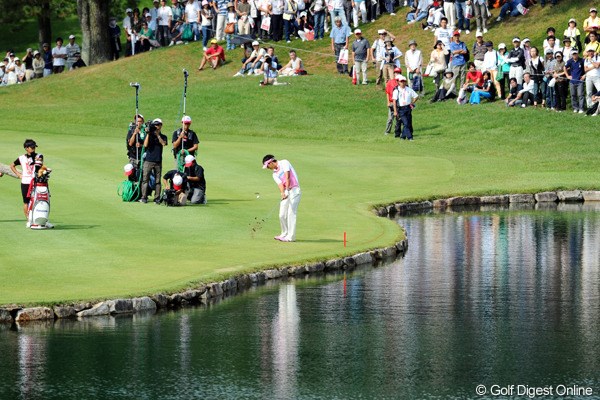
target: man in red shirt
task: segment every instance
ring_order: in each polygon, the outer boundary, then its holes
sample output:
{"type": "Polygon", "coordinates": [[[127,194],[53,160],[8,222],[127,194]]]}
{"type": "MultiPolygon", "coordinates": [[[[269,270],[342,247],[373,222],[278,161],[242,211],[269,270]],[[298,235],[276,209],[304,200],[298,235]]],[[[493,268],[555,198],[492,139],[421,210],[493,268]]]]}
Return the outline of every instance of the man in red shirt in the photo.
{"type": "MultiPolygon", "coordinates": [[[[389,79],[386,84],[385,91],[387,96],[388,114],[388,118],[385,133],[387,136],[391,131],[394,119],[393,101],[393,98],[392,98],[394,90],[398,85],[398,79],[389,79]]],[[[397,67],[394,69],[394,73],[396,76],[402,72],[401,68],[397,67]]]]}
{"type": "Polygon", "coordinates": [[[210,43],[211,43],[211,47],[206,51],[203,57],[199,68],[198,69],[200,72],[204,67],[207,62],[211,62],[209,63],[214,70],[225,63],[225,58],[224,49],[220,46],[218,44],[216,39],[212,39],[210,43]]]}

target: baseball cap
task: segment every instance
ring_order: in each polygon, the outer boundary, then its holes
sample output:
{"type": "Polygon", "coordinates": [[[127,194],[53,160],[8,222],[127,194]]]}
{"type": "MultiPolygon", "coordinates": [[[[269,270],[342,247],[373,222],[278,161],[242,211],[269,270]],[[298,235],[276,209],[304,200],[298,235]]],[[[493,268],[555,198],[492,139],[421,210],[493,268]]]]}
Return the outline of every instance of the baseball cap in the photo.
{"type": "Polygon", "coordinates": [[[523,43],[530,42],[530,39],[526,37],[526,39],[525,37],[522,41],[523,43]]]}
{"type": "Polygon", "coordinates": [[[362,34],[362,33],[361,29],[355,29],[354,32],[354,34],[362,34]]]}
{"type": "Polygon", "coordinates": [[[394,69],[394,73],[399,74],[401,74],[402,70],[401,68],[397,67],[395,68],[394,69]]]}
{"type": "Polygon", "coordinates": [[[476,37],[483,37],[483,33],[482,32],[478,30],[477,32],[476,30],[476,37]]]}
{"type": "Polygon", "coordinates": [[[575,54],[579,54],[577,50],[572,50],[570,54],[572,55],[575,54]]]}
{"type": "Polygon", "coordinates": [[[515,42],[519,42],[521,41],[519,37],[515,37],[515,39],[514,37],[512,41],[513,43],[515,42]]]}
{"type": "Polygon", "coordinates": [[[271,154],[268,154],[264,156],[262,161],[263,165],[262,168],[265,169],[267,168],[267,166],[270,162],[275,160],[275,156],[271,154]]]}
{"type": "Polygon", "coordinates": [[[191,123],[192,121],[191,117],[189,116],[184,116],[182,119],[182,123],[191,123]]]}
{"type": "Polygon", "coordinates": [[[157,118],[153,120],[152,123],[155,124],[160,124],[162,125],[163,123],[161,119],[159,118],[157,118]]]}
{"type": "Polygon", "coordinates": [[[590,51],[595,53],[595,50],[591,47],[587,49],[586,52],[590,52],[590,51]]]}
{"type": "Polygon", "coordinates": [[[20,58],[19,57],[15,57],[14,60],[15,61],[20,61],[20,58]]]}
{"type": "Polygon", "coordinates": [[[129,163],[124,166],[124,173],[126,176],[130,176],[133,173],[134,167],[131,163],[129,163]]]}
{"type": "Polygon", "coordinates": [[[138,114],[137,117],[142,118],[145,122],[145,119],[143,115],[142,114],[138,114]]]}
{"type": "Polygon", "coordinates": [[[70,35],[69,38],[70,39],[75,39],[75,36],[74,35],[70,35]]]}
{"type": "Polygon", "coordinates": [[[183,181],[182,175],[176,174],[173,178],[172,180],[173,184],[173,188],[176,190],[181,190],[183,181]]]}
{"type": "Polygon", "coordinates": [[[201,4],[202,6],[207,5],[209,4],[207,0],[203,0],[201,4]]]}
{"type": "Polygon", "coordinates": [[[457,30],[453,32],[453,36],[460,36],[460,32],[457,30]]]}
{"type": "Polygon", "coordinates": [[[147,13],[146,12],[145,17],[151,17],[153,16],[149,13],[147,13]]]}
{"type": "Polygon", "coordinates": [[[493,47],[493,42],[489,41],[487,41],[486,43],[485,41],[485,46],[488,47],[493,47]]]}
{"type": "Polygon", "coordinates": [[[402,75],[396,75],[396,79],[399,81],[407,81],[406,77],[405,77],[402,75]]]}
{"type": "Polygon", "coordinates": [[[209,42],[212,44],[217,44],[218,43],[217,39],[213,39],[209,42]]]}
{"type": "Polygon", "coordinates": [[[379,34],[385,34],[385,30],[384,29],[380,29],[376,32],[379,34]]]}
{"type": "Polygon", "coordinates": [[[125,12],[127,13],[131,13],[134,11],[130,8],[127,8],[125,12]]]}
{"type": "Polygon", "coordinates": [[[300,17],[305,16],[303,17],[307,17],[307,13],[304,11],[303,11],[299,13],[300,17]]]}
{"type": "Polygon", "coordinates": [[[257,41],[253,41],[252,44],[252,46],[260,46],[260,43],[257,41]]]}
{"type": "Polygon", "coordinates": [[[187,155],[184,160],[185,162],[185,167],[188,167],[192,165],[195,159],[196,158],[192,155],[187,155]]]}
{"type": "Polygon", "coordinates": [[[593,7],[592,8],[591,7],[589,11],[590,13],[593,12],[597,12],[597,9],[593,7]]]}

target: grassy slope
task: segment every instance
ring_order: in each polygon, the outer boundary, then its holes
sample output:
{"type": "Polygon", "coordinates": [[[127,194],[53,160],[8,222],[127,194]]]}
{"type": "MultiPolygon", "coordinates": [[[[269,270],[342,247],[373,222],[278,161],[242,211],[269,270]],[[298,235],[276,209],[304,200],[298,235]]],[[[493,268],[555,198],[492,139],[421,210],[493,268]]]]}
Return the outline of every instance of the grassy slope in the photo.
{"type": "MultiPolygon", "coordinates": [[[[292,87],[258,88],[257,78],[230,79],[238,65],[235,61],[219,71],[195,72],[201,51],[196,44],[163,50],[0,91],[4,123],[0,131],[0,161],[9,162],[19,154],[24,137],[35,137],[55,172],[52,183],[54,232],[34,232],[23,229],[18,182],[9,178],[0,179],[0,223],[4,234],[0,246],[0,303],[37,303],[143,294],[176,289],[196,280],[206,281],[270,265],[350,253],[391,243],[402,234],[392,222],[374,217],[369,211],[370,205],[398,200],[475,193],[517,192],[570,187],[593,188],[600,177],[597,153],[598,140],[590,120],[569,114],[552,114],[537,110],[508,110],[498,104],[459,108],[454,104],[430,105],[423,101],[415,111],[416,142],[404,143],[382,135],[385,117],[382,94],[373,87],[350,87],[348,80],[332,76],[331,65],[316,68],[319,57],[305,56],[310,70],[319,74],[293,80],[292,87]],[[123,139],[134,105],[130,80],[142,82],[141,111],[149,117],[161,116],[170,132],[175,126],[181,98],[181,70],[183,66],[191,71],[187,109],[202,140],[200,159],[207,172],[209,206],[176,209],[120,202],[115,193],[125,161],[123,139]],[[299,172],[303,190],[297,244],[284,245],[270,239],[277,231],[276,210],[264,224],[257,224],[277,205],[277,193],[268,172],[260,170],[260,159],[267,151],[291,160],[299,172]],[[348,232],[348,248],[342,247],[342,232],[348,232]]],[[[404,26],[400,29],[403,44],[411,34],[424,43],[432,34],[404,26]]],[[[494,41],[511,39],[496,27],[490,31],[494,41]]],[[[546,28],[534,10],[535,33],[546,28]]],[[[326,51],[323,42],[307,45],[316,50],[326,51]]],[[[529,25],[521,29],[538,39],[529,25]]],[[[391,23],[388,15],[381,23],[391,23]]],[[[169,157],[163,167],[172,165],[169,157]]]]}

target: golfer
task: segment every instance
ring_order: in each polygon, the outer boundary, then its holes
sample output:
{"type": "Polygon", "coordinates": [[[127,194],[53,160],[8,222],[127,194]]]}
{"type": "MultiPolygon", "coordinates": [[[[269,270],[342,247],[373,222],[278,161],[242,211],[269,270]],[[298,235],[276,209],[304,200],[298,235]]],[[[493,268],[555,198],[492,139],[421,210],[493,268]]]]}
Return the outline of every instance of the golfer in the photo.
{"type": "Polygon", "coordinates": [[[273,171],[273,177],[279,188],[281,195],[281,199],[279,215],[281,230],[281,234],[273,239],[285,242],[294,242],[296,233],[296,221],[297,211],[301,197],[301,192],[297,175],[294,169],[288,160],[276,160],[273,155],[269,154],[263,157],[263,169],[269,169],[273,171]]]}

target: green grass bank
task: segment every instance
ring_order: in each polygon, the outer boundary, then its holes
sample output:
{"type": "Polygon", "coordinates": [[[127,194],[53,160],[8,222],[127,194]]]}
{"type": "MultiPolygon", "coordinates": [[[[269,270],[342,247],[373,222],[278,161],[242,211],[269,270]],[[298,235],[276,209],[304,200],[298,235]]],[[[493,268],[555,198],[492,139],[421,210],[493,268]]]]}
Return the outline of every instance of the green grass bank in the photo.
{"type": "MultiPolygon", "coordinates": [[[[174,291],[201,281],[205,282],[266,267],[354,253],[391,244],[403,235],[396,223],[374,216],[371,206],[394,201],[475,194],[512,193],[571,188],[597,189],[600,176],[598,125],[595,119],[569,113],[556,114],[537,109],[514,110],[497,103],[458,107],[455,103],[433,104],[423,100],[414,111],[415,141],[408,143],[383,135],[386,117],[385,97],[375,86],[351,86],[349,80],[335,76],[332,65],[315,67],[321,56],[302,55],[313,75],[291,79],[290,86],[259,88],[257,78],[231,78],[239,66],[239,49],[222,70],[196,72],[202,50],[198,43],[161,50],[123,60],[0,90],[3,123],[0,129],[0,162],[10,163],[21,153],[24,138],[35,138],[54,172],[51,181],[52,203],[51,220],[57,225],[53,231],[32,231],[25,228],[18,181],[9,177],[0,178],[0,304],[42,304],[151,294],[162,291],[174,291]],[[182,67],[190,71],[187,110],[201,139],[199,160],[206,170],[208,205],[179,208],[121,202],[116,193],[126,161],[124,138],[134,111],[134,91],[127,85],[133,81],[141,82],[140,112],[149,118],[161,117],[168,136],[178,126],[182,89],[182,67]],[[298,172],[303,192],[299,213],[297,243],[274,242],[278,229],[277,212],[278,192],[269,173],[261,169],[260,160],[266,152],[291,161],[298,172]],[[343,247],[343,232],[347,232],[348,245],[343,247]]],[[[509,33],[495,26],[493,34],[510,42],[509,33]]],[[[326,52],[324,43],[311,43],[307,48],[326,52]]],[[[171,167],[172,159],[165,150],[164,171],[171,167]]],[[[526,24],[518,26],[534,37],[526,24]]]]}

